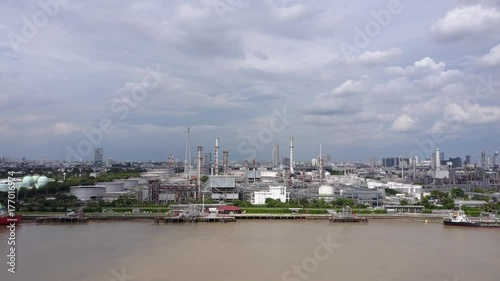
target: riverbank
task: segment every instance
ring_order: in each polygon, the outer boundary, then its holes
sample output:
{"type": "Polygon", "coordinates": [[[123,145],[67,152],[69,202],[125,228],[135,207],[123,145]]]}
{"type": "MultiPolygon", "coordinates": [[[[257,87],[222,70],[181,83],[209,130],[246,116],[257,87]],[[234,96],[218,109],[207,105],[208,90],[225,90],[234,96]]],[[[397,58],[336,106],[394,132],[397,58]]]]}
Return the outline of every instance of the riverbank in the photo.
{"type": "MultiPolygon", "coordinates": [[[[228,216],[234,217],[237,220],[328,220],[332,216],[323,214],[233,214],[228,216]]],[[[88,213],[84,215],[87,220],[104,221],[123,221],[146,220],[152,220],[165,217],[165,214],[151,213],[147,214],[119,213],[110,214],[102,213],[88,213]]],[[[359,214],[358,217],[363,218],[367,218],[370,220],[389,220],[442,222],[443,216],[439,215],[425,214],[359,214]]],[[[29,214],[23,214],[23,222],[34,222],[38,219],[43,218],[50,218],[65,217],[65,213],[31,213],[29,214]]]]}

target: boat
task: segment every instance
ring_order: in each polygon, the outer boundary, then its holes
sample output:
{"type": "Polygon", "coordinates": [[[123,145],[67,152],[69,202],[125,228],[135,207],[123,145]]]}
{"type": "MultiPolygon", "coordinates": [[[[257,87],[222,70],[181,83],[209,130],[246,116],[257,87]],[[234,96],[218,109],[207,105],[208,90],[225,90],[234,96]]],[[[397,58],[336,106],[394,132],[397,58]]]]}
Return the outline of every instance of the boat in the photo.
{"type": "Polygon", "coordinates": [[[353,213],[350,207],[351,206],[347,206],[342,209],[342,214],[338,215],[336,213],[331,215],[333,216],[330,218],[330,222],[334,222],[339,223],[344,222],[348,223],[349,222],[368,222],[368,218],[361,218],[357,217],[355,213],[353,213]]]}
{"type": "Polygon", "coordinates": [[[22,219],[22,215],[9,216],[6,210],[0,202],[0,225],[10,225],[14,224],[15,225],[19,223],[22,219]]]}
{"type": "Polygon", "coordinates": [[[478,220],[471,220],[460,207],[458,211],[451,212],[448,217],[443,218],[443,223],[445,226],[449,226],[472,227],[481,227],[496,228],[500,228],[500,221],[496,218],[491,217],[485,220],[484,219],[478,220]]]}

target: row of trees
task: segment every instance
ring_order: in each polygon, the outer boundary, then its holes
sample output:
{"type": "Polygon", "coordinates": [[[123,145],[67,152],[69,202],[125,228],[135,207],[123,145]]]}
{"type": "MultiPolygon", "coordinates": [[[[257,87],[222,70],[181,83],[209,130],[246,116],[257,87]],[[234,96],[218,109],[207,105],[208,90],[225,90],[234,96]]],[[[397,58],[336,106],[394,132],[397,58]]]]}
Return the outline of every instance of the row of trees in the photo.
{"type": "MultiPolygon", "coordinates": [[[[346,206],[350,206],[354,208],[366,208],[367,206],[360,204],[355,203],[354,201],[350,199],[340,198],[330,202],[326,201],[323,199],[314,199],[310,200],[307,198],[293,199],[288,202],[284,203],[279,200],[275,200],[268,197],[265,202],[265,206],[268,208],[315,208],[322,209],[333,208],[337,208],[346,206]]],[[[251,207],[253,206],[250,202],[246,201],[234,200],[232,204],[239,207],[251,207]]]]}

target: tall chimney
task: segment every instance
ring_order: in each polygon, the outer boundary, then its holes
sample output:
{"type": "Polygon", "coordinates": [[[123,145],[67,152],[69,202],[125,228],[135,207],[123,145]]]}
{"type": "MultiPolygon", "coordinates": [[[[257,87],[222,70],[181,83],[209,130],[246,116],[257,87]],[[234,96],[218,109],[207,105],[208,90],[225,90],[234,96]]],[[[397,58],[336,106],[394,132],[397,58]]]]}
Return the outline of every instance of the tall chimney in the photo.
{"type": "Polygon", "coordinates": [[[218,158],[219,152],[219,138],[216,138],[215,141],[215,164],[214,162],[215,175],[218,175],[219,169],[219,162],[218,158]]]}
{"type": "Polygon", "coordinates": [[[320,184],[324,183],[323,182],[323,157],[322,150],[322,146],[320,143],[320,147],[319,164],[319,174],[320,184]]]}
{"type": "Polygon", "coordinates": [[[229,151],[225,150],[223,152],[223,174],[226,175],[228,174],[228,167],[229,169],[228,162],[228,152],[229,151]]]}
{"type": "Polygon", "coordinates": [[[440,155],[439,148],[436,148],[435,155],[435,169],[436,171],[440,170],[440,155]]]}
{"type": "Polygon", "coordinates": [[[290,174],[293,174],[294,173],[293,168],[294,164],[293,159],[293,150],[294,146],[293,141],[293,137],[290,137],[290,147],[289,145],[290,151],[290,174]]]}
{"type": "Polygon", "coordinates": [[[198,196],[201,196],[201,170],[203,158],[202,157],[202,152],[203,148],[200,144],[197,148],[198,150],[198,171],[197,178],[198,192],[198,196]]]}

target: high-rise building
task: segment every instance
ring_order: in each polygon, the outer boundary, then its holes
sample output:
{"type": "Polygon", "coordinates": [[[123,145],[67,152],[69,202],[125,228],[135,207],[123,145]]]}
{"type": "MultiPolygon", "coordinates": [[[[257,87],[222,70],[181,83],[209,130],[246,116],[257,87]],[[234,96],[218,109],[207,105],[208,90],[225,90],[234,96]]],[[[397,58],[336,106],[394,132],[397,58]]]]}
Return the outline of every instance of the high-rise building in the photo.
{"type": "Polygon", "coordinates": [[[282,157],[282,162],[281,164],[285,166],[289,166],[290,164],[290,158],[288,158],[284,157],[283,159],[282,157]]]}
{"type": "Polygon", "coordinates": [[[111,158],[108,158],[106,161],[106,166],[108,167],[112,167],[112,164],[113,162],[111,158]]]}
{"type": "Polygon", "coordinates": [[[94,160],[93,165],[99,167],[103,165],[103,149],[101,148],[96,148],[95,151],[94,156],[94,160]]]}
{"type": "Polygon", "coordinates": [[[203,161],[203,165],[207,167],[210,167],[212,164],[212,153],[205,153],[204,156],[203,161]]]}
{"type": "Polygon", "coordinates": [[[498,168],[500,164],[499,153],[498,151],[495,151],[493,157],[493,166],[494,168],[498,168]]]}
{"type": "Polygon", "coordinates": [[[471,164],[471,156],[470,155],[466,155],[465,165],[466,164],[467,165],[471,164]]]}
{"type": "Polygon", "coordinates": [[[399,167],[400,163],[400,158],[398,157],[391,157],[389,158],[383,158],[382,160],[384,168],[385,167],[399,167]]]}
{"type": "Polygon", "coordinates": [[[484,151],[481,152],[480,163],[480,167],[484,169],[488,168],[487,167],[487,161],[486,152],[484,151]]]}
{"type": "Polygon", "coordinates": [[[280,165],[279,150],[279,145],[277,144],[275,144],[273,148],[273,165],[277,166],[280,165]]]}
{"type": "Polygon", "coordinates": [[[369,166],[372,168],[376,166],[375,159],[376,158],[372,155],[370,155],[369,158],[369,166]]]}
{"type": "Polygon", "coordinates": [[[455,157],[457,158],[449,158],[448,162],[451,162],[452,164],[452,168],[461,168],[462,166],[462,159],[459,157],[455,157]]]}

